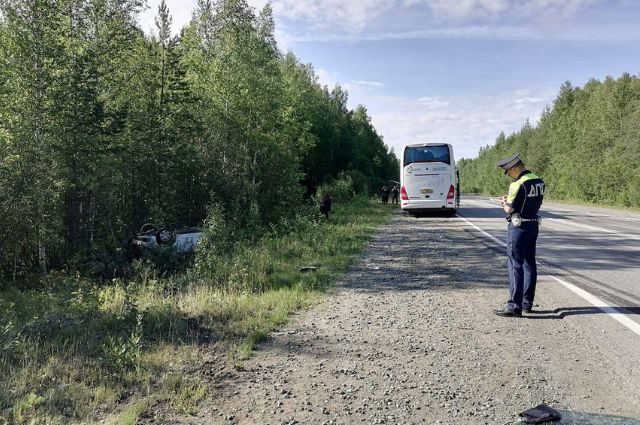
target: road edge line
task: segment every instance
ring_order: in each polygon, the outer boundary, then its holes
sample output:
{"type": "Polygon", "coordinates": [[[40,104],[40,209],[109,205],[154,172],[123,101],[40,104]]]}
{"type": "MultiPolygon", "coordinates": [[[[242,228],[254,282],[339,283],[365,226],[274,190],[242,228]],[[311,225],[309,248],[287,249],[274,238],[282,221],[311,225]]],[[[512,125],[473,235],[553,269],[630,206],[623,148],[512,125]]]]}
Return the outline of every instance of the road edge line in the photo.
{"type": "MultiPolygon", "coordinates": [[[[640,324],[629,318],[618,310],[599,298],[584,290],[564,280],[550,274],[546,274],[546,275],[559,283],[612,318],[639,336],[640,336],[640,324]]],[[[501,245],[506,247],[506,243],[482,229],[470,221],[456,213],[456,217],[457,217],[487,237],[501,245]]]]}
{"type": "Polygon", "coordinates": [[[503,246],[506,247],[506,243],[482,229],[470,221],[463,217],[458,214],[456,214],[456,216],[477,230],[494,241],[497,242],[503,246]]]}
{"type": "Polygon", "coordinates": [[[591,304],[617,321],[639,336],[640,336],[640,324],[629,318],[617,309],[606,302],[588,292],[583,289],[552,275],[548,274],[546,275],[550,277],[591,304]]]}

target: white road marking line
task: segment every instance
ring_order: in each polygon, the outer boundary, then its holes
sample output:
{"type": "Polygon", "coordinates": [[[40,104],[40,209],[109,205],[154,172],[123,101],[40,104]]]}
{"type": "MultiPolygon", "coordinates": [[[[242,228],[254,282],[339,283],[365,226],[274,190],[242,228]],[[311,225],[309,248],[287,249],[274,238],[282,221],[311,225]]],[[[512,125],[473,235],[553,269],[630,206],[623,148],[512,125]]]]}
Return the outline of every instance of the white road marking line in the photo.
{"type": "Polygon", "coordinates": [[[461,216],[457,214],[456,215],[456,216],[480,232],[484,235],[505,247],[506,247],[506,243],[494,236],[485,231],[473,223],[461,216]]]}
{"type": "Polygon", "coordinates": [[[640,240],[640,236],[624,233],[616,231],[595,226],[587,225],[568,220],[564,220],[548,218],[545,220],[543,217],[543,221],[548,221],[555,222],[561,224],[566,224],[598,231],[611,234],[617,235],[622,237],[636,240],[640,240]]]}
{"type": "Polygon", "coordinates": [[[573,210],[557,207],[552,207],[554,211],[568,212],[573,213],[580,212],[584,212],[590,216],[588,217],[610,217],[610,215],[601,213],[588,212],[577,210],[573,210]]]}
{"type": "MultiPolygon", "coordinates": [[[[585,216],[583,217],[590,218],[595,218],[599,217],[606,218],[610,218],[618,220],[623,220],[640,221],[640,218],[622,216],[609,214],[589,212],[585,212],[585,216]]],[[[493,203],[476,199],[463,199],[464,202],[476,202],[481,203],[495,207],[497,203],[498,205],[501,198],[493,198],[489,197],[489,198],[493,203]]],[[[557,211],[574,213],[579,212],[584,212],[579,210],[578,211],[556,207],[554,207],[548,211],[552,212],[557,211]]]]}
{"type": "Polygon", "coordinates": [[[594,306],[608,315],[635,333],[640,336],[640,324],[634,321],[609,304],[586,291],[574,285],[552,275],[547,275],[593,305],[594,306]]]}
{"type": "Polygon", "coordinates": [[[473,203],[477,203],[490,206],[495,208],[499,208],[500,206],[500,204],[498,202],[494,203],[486,201],[473,199],[474,200],[465,200],[464,199],[463,204],[467,202],[473,203]]]}
{"type": "MultiPolygon", "coordinates": [[[[604,301],[584,290],[572,284],[550,274],[546,275],[564,286],[615,320],[633,332],[640,336],[640,324],[629,318],[619,311],[604,301]]],[[[470,221],[456,213],[456,216],[483,234],[501,245],[506,247],[506,243],[485,231],[470,221]]]]}
{"type": "Polygon", "coordinates": [[[611,230],[603,228],[579,223],[564,219],[565,220],[548,218],[546,220],[548,221],[567,224],[576,226],[590,229],[602,232],[613,234],[622,234],[616,231],[611,230]]]}
{"type": "MultiPolygon", "coordinates": [[[[568,219],[564,219],[544,218],[544,209],[542,212],[543,222],[549,221],[550,222],[555,222],[559,224],[563,224],[572,225],[578,227],[586,228],[592,230],[599,231],[605,233],[614,234],[623,237],[636,240],[640,240],[640,236],[624,233],[600,227],[588,225],[576,222],[568,219]]],[[[465,201],[468,202],[491,206],[492,208],[497,206],[487,201],[477,200],[469,200],[465,201]]]]}
{"type": "MultiPolygon", "coordinates": [[[[577,210],[578,212],[585,212],[589,218],[599,217],[610,218],[618,220],[623,220],[640,221],[640,218],[632,217],[622,216],[618,214],[608,214],[592,212],[588,212],[577,210]]],[[[575,213],[577,211],[573,210],[556,207],[552,207],[554,211],[558,211],[575,213]]]]}

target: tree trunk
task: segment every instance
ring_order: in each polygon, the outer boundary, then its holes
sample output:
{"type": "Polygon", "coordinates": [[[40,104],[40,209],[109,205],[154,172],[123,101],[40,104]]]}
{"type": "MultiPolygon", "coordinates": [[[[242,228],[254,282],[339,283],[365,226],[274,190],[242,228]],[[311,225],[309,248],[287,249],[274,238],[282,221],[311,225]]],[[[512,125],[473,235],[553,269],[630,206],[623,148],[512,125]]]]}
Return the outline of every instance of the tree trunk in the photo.
{"type": "Polygon", "coordinates": [[[43,239],[44,239],[41,224],[38,228],[38,256],[39,268],[41,273],[46,274],[47,272],[47,267],[46,248],[43,239]]]}

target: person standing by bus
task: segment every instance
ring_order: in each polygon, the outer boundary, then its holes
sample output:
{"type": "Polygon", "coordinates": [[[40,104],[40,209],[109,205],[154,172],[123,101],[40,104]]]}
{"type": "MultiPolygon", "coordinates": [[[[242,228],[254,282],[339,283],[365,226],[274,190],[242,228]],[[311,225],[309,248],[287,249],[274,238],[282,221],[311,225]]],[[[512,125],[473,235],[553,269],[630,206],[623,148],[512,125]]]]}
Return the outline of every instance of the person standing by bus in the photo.
{"type": "Polygon", "coordinates": [[[391,191],[392,197],[392,203],[394,204],[398,204],[399,200],[399,189],[397,185],[394,185],[394,186],[391,191]]]}
{"type": "Polygon", "coordinates": [[[382,204],[387,204],[389,199],[390,190],[387,185],[383,185],[383,186],[380,191],[381,195],[382,204]]]}
{"type": "Polygon", "coordinates": [[[536,252],[536,244],[539,231],[539,220],[538,213],[543,201],[545,185],[542,179],[527,169],[517,153],[510,157],[497,162],[497,166],[505,170],[505,172],[513,181],[509,187],[508,194],[503,197],[502,208],[507,214],[508,227],[507,248],[510,298],[506,305],[503,309],[494,311],[496,315],[506,317],[521,317],[523,311],[528,313],[532,311],[535,293],[537,277],[536,252]]]}

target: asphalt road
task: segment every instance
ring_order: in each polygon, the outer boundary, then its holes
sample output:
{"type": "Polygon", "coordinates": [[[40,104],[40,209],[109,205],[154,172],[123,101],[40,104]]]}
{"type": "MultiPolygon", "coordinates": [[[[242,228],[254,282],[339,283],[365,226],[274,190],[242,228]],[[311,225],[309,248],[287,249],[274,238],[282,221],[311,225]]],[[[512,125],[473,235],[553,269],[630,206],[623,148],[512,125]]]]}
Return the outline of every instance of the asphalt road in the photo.
{"type": "MultiPolygon", "coordinates": [[[[541,211],[543,220],[538,241],[538,258],[542,273],[553,277],[555,281],[567,283],[564,289],[571,290],[593,306],[600,307],[612,317],[624,317],[627,327],[640,336],[640,257],[640,213],[545,202],[541,211]]],[[[463,195],[458,214],[471,229],[487,240],[487,244],[503,251],[506,238],[506,228],[505,215],[496,201],[486,197],[463,195]]]]}

